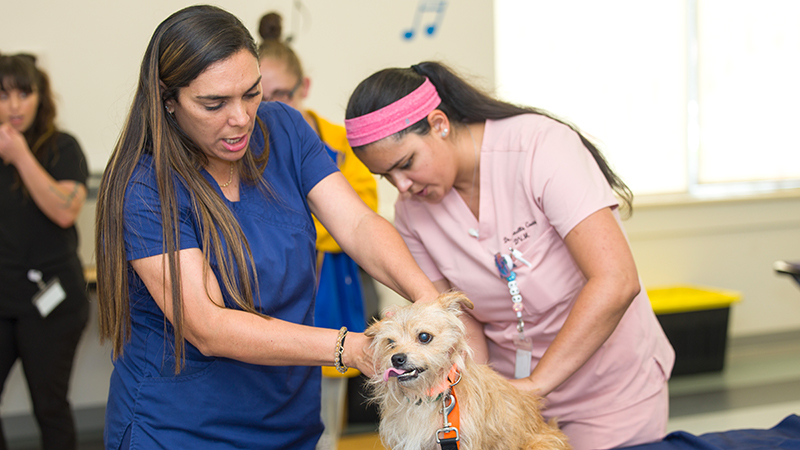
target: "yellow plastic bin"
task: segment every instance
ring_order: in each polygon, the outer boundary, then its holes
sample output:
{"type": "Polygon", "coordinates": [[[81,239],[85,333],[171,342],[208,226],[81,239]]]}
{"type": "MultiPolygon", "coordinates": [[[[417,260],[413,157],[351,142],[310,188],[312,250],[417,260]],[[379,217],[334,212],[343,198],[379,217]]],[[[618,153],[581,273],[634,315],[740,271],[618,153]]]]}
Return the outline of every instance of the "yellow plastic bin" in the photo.
{"type": "Polygon", "coordinates": [[[720,371],[724,368],[730,305],[741,300],[741,293],[730,290],[697,286],[675,286],[671,287],[647,289],[651,304],[664,331],[675,350],[676,358],[672,376],[720,371]]]}

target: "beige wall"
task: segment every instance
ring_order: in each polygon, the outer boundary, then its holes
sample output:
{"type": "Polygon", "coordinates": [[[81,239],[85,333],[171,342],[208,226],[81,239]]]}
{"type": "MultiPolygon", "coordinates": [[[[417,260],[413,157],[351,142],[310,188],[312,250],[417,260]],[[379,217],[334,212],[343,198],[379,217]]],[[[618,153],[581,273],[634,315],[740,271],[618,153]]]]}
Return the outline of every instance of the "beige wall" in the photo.
{"type": "MultiPolygon", "coordinates": [[[[21,2],[3,2],[3,17],[10,18],[0,29],[0,53],[26,51],[40,54],[42,66],[50,72],[54,90],[58,94],[59,119],[62,126],[75,134],[87,154],[92,171],[101,171],[106,163],[127,113],[137,78],[139,65],[149,39],[157,25],[174,11],[197,2],[181,0],[146,0],[131,2],[91,0],[32,0],[21,2]]],[[[284,0],[259,1],[219,0],[212,3],[227,9],[239,17],[258,41],[257,28],[260,17],[268,11],[277,10],[284,16],[284,27],[289,31],[293,22],[297,24],[294,45],[312,82],[308,105],[333,121],[342,123],[348,97],[359,81],[377,70],[390,66],[406,66],[428,59],[441,60],[475,75],[489,87],[493,82],[492,2],[448,2],[439,31],[432,37],[421,35],[409,41],[401,39],[402,32],[412,23],[418,0],[347,0],[343,1],[303,0],[302,14],[290,15],[290,6],[296,1],[284,0]]],[[[428,13],[423,16],[423,24],[431,21],[435,15],[428,13]]]]}

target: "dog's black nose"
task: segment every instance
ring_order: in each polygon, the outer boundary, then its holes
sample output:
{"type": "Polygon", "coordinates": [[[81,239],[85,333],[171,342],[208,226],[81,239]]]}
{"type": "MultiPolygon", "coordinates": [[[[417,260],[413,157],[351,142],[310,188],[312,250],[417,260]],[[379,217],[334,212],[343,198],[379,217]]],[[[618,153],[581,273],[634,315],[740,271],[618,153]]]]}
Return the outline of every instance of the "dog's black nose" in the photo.
{"type": "Polygon", "coordinates": [[[403,353],[397,353],[399,354],[394,354],[391,359],[394,367],[399,368],[405,365],[407,358],[405,354],[403,353]]]}

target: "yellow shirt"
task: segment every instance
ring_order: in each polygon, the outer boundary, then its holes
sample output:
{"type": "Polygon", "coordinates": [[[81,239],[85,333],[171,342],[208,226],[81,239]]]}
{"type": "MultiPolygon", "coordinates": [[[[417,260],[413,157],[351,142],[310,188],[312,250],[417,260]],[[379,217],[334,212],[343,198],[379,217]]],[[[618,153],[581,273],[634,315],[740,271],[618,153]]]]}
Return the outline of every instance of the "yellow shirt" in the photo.
{"type": "MultiPolygon", "coordinates": [[[[377,212],[377,183],[373,175],[355,155],[346,138],[346,131],[344,127],[329,122],[312,111],[305,111],[313,118],[322,141],[339,153],[338,157],[337,166],[359,196],[372,210],[377,212]]],[[[317,236],[316,246],[319,259],[323,253],[337,253],[342,251],[338,244],[318,220],[314,217],[317,236]]],[[[333,367],[322,367],[323,376],[330,377],[352,377],[361,374],[357,369],[349,368],[345,374],[341,374],[333,367]]]]}
{"type": "MultiPolygon", "coordinates": [[[[365,166],[355,155],[346,138],[346,131],[343,126],[332,124],[312,111],[306,110],[316,123],[320,138],[324,142],[339,154],[337,166],[359,196],[372,210],[377,212],[377,183],[374,177],[365,166]]],[[[336,253],[343,251],[330,234],[314,216],[317,235],[316,247],[319,252],[336,253]]]]}

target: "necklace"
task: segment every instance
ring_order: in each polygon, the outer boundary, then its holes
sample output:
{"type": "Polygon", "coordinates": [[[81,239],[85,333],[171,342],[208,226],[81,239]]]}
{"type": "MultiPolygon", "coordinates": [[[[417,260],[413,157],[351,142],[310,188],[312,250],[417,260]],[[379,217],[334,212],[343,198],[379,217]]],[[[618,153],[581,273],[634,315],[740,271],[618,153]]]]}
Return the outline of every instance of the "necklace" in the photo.
{"type": "Polygon", "coordinates": [[[232,183],[233,179],[234,166],[234,162],[230,162],[230,172],[229,179],[226,183],[218,185],[222,188],[229,186],[232,183]]]}

